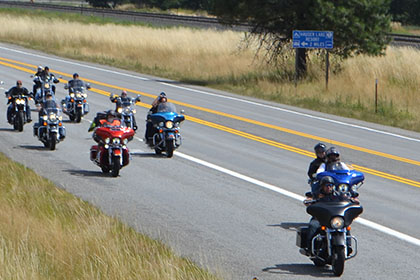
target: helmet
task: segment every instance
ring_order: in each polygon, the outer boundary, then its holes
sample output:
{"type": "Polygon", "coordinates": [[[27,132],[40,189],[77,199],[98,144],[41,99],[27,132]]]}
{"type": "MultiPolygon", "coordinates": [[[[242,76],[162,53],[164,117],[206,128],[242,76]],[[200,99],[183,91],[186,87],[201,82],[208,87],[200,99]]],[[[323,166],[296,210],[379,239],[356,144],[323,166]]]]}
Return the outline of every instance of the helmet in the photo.
{"type": "Polygon", "coordinates": [[[320,187],[320,192],[324,194],[328,194],[332,193],[334,185],[334,180],[333,178],[329,176],[326,176],[321,179],[320,183],[321,189],[320,187]],[[331,187],[329,186],[333,187],[331,189],[329,188],[323,188],[326,187],[331,187]]]}
{"type": "Polygon", "coordinates": [[[49,68],[50,67],[46,66],[45,65],[44,70],[49,70],[49,68]]]}
{"type": "Polygon", "coordinates": [[[47,92],[45,96],[48,97],[52,97],[52,93],[51,92],[47,92]]]}
{"type": "Polygon", "coordinates": [[[73,76],[74,80],[76,77],[79,77],[79,74],[78,73],[74,73],[73,76]]]}
{"type": "Polygon", "coordinates": [[[42,70],[42,66],[38,66],[37,68],[38,72],[40,70],[42,70]]]}
{"type": "Polygon", "coordinates": [[[161,92],[160,95],[160,97],[166,97],[166,93],[165,92],[161,92]]]}
{"type": "Polygon", "coordinates": [[[315,145],[314,149],[316,153],[321,152],[325,152],[326,150],[326,145],[322,143],[317,143],[319,144],[315,145]]]}
{"type": "Polygon", "coordinates": [[[123,96],[123,97],[127,96],[127,92],[128,91],[124,90],[121,92],[121,96],[123,96]]]}
{"type": "Polygon", "coordinates": [[[322,177],[322,178],[320,182],[320,185],[323,186],[327,184],[334,184],[334,179],[330,176],[326,176],[322,177]]]}
{"type": "Polygon", "coordinates": [[[326,155],[327,157],[333,155],[340,156],[340,154],[338,150],[334,147],[330,147],[326,152],[326,155]]]}

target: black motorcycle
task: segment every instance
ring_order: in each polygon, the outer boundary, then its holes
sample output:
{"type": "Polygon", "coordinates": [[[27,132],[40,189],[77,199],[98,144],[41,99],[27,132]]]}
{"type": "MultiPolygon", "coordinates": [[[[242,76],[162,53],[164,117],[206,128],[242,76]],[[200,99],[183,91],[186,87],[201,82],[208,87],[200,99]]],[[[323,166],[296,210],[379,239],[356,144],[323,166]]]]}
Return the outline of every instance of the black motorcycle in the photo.
{"type": "Polygon", "coordinates": [[[140,95],[135,98],[128,97],[126,98],[116,97],[112,97],[110,98],[112,102],[116,103],[116,112],[121,119],[125,124],[125,126],[131,128],[136,131],[138,127],[135,120],[135,116],[136,110],[133,106],[136,102],[140,102],[140,95]]]}
{"type": "Polygon", "coordinates": [[[41,116],[39,122],[34,124],[34,136],[37,136],[39,140],[43,143],[45,147],[51,150],[55,150],[56,144],[64,140],[66,133],[65,127],[62,124],[62,117],[60,114],[61,109],[55,108],[46,108],[41,116]]]}
{"type": "Polygon", "coordinates": [[[47,93],[51,93],[55,100],[55,93],[53,89],[55,83],[59,83],[58,79],[49,78],[43,79],[43,78],[39,76],[35,76],[34,81],[33,79],[34,84],[38,85],[38,87],[35,93],[33,94],[35,95],[34,99],[36,104],[41,103],[45,100],[47,93]]]}
{"type": "MultiPolygon", "coordinates": [[[[70,91],[69,95],[62,102],[62,108],[64,113],[68,115],[70,120],[79,123],[81,122],[81,118],[89,112],[89,105],[87,101],[87,94],[85,93],[85,89],[84,85],[79,87],[70,87],[70,91]]],[[[85,88],[90,89],[90,85],[88,83],[85,88]]],[[[66,84],[64,89],[69,89],[69,88],[66,84]]]]}
{"type": "Polygon", "coordinates": [[[26,95],[18,94],[19,95],[9,96],[9,98],[12,103],[12,108],[9,120],[9,123],[13,125],[14,129],[21,132],[23,129],[24,124],[27,123],[27,107],[28,101],[30,97],[26,95]]]}
{"type": "MultiPolygon", "coordinates": [[[[302,254],[309,256],[316,266],[332,265],[334,275],[339,276],[343,273],[345,261],[356,256],[357,252],[357,239],[350,234],[351,225],[354,219],[358,217],[363,211],[363,207],[349,198],[357,194],[356,191],[362,184],[362,182],[349,188],[343,188],[342,184],[337,184],[341,187],[335,186],[335,190],[336,194],[347,198],[343,201],[335,202],[307,201],[307,213],[320,222],[320,226],[313,237],[308,236],[309,227],[305,226],[298,229],[296,242],[302,254]],[[310,244],[307,244],[309,239],[310,244]]],[[[311,196],[310,191],[305,195],[311,196]]]]}

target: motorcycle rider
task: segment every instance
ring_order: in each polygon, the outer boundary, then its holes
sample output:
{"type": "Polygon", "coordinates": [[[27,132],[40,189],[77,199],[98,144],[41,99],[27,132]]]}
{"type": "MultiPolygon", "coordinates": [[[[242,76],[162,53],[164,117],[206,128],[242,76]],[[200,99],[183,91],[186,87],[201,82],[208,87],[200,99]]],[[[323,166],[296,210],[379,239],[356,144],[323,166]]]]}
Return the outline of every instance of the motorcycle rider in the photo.
{"type": "Polygon", "coordinates": [[[307,173],[309,177],[309,181],[311,185],[311,189],[312,193],[315,193],[318,186],[315,181],[316,177],[317,171],[322,164],[326,162],[327,158],[326,157],[326,145],[322,143],[318,143],[314,148],[316,158],[310,163],[309,168],[307,173]]]}
{"type": "MultiPolygon", "coordinates": [[[[47,81],[52,80],[54,84],[55,83],[59,83],[59,80],[53,75],[55,74],[50,73],[49,68],[48,66],[45,66],[43,71],[42,72],[40,76],[44,81],[47,81]]],[[[54,94],[56,93],[56,89],[55,85],[52,85],[52,90],[54,94]]]]}
{"type": "MultiPolygon", "coordinates": [[[[13,102],[17,95],[21,94],[23,96],[32,97],[32,96],[25,87],[22,86],[22,82],[21,80],[17,80],[16,85],[8,90],[9,91],[5,92],[7,99],[8,97],[8,103],[6,104],[11,104],[8,106],[7,113],[7,119],[10,124],[11,122],[12,110],[14,109],[14,105],[15,103],[13,102]]],[[[31,112],[29,104],[27,101],[26,106],[26,112],[27,122],[29,123],[32,121],[31,116],[31,112]]]]}
{"type": "MultiPolygon", "coordinates": [[[[324,176],[320,181],[320,193],[316,200],[305,200],[304,203],[307,206],[311,205],[318,202],[333,202],[348,201],[354,203],[359,204],[359,201],[357,197],[348,197],[340,194],[334,191],[334,187],[335,183],[333,178],[329,176],[324,176]]],[[[320,227],[319,221],[312,216],[309,225],[307,235],[307,241],[308,247],[306,250],[307,254],[309,255],[311,251],[312,239],[320,227]]],[[[349,240],[348,241],[347,245],[351,250],[351,244],[349,240]]],[[[350,231],[346,234],[350,235],[350,231]]]]}
{"type": "MultiPolygon", "coordinates": [[[[123,90],[120,96],[116,95],[111,96],[110,98],[111,102],[116,103],[116,107],[115,111],[117,112],[118,108],[122,108],[126,106],[126,105],[123,104],[135,104],[136,102],[140,102],[140,96],[138,96],[135,98],[129,97],[126,90],[123,90]]],[[[133,129],[137,131],[137,127],[135,117],[133,113],[133,129]]]]}
{"type": "Polygon", "coordinates": [[[116,126],[121,126],[122,124],[121,120],[118,117],[114,110],[109,110],[105,112],[98,112],[91,124],[90,128],[89,126],[88,132],[92,131],[93,130],[98,127],[105,126],[103,125],[116,126]]]}
{"type": "Polygon", "coordinates": [[[337,148],[333,147],[330,147],[326,152],[326,162],[321,164],[316,173],[318,174],[318,173],[330,170],[333,165],[340,162],[344,168],[349,168],[344,164],[346,163],[342,163],[340,158],[340,154],[337,148]]]}
{"type": "Polygon", "coordinates": [[[167,102],[166,92],[161,92],[157,98],[152,102],[152,106],[148,113],[146,125],[146,129],[145,136],[146,144],[151,145],[152,141],[152,138],[155,132],[154,129],[153,125],[149,118],[150,115],[156,113],[157,113],[158,107],[161,103],[163,103],[167,102]]]}
{"type": "Polygon", "coordinates": [[[36,94],[37,90],[41,85],[41,84],[40,80],[39,80],[43,71],[43,70],[42,66],[38,66],[37,71],[34,75],[33,78],[34,76],[33,83],[34,81],[33,90],[33,94],[36,94]]]}
{"type": "Polygon", "coordinates": [[[68,104],[69,100],[71,99],[70,94],[73,93],[75,88],[79,88],[83,87],[87,89],[91,89],[90,85],[79,79],[79,75],[78,73],[74,73],[73,75],[73,79],[68,82],[67,86],[68,90],[68,94],[61,102],[63,105],[63,107],[66,111],[67,109],[66,105],[65,107],[64,105],[68,104]]]}

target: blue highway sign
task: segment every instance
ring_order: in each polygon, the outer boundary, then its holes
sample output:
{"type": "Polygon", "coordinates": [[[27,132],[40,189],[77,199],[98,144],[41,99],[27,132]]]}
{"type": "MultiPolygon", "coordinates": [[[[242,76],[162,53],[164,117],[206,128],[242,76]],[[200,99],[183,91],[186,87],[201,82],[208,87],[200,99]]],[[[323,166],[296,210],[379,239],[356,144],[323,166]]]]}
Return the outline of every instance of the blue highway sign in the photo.
{"type": "Polygon", "coordinates": [[[333,31],[307,31],[293,30],[293,48],[322,48],[329,49],[333,48],[333,31]]]}

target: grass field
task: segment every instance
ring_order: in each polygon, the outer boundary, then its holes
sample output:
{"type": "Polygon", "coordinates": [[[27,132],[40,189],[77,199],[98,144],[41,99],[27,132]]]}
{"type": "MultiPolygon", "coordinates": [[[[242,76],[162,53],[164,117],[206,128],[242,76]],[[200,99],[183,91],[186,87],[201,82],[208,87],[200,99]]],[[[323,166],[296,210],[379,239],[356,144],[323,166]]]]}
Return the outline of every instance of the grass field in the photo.
{"type": "Polygon", "coordinates": [[[331,56],[331,72],[328,90],[326,90],[324,78],[325,70],[323,56],[312,54],[310,58],[308,77],[297,85],[293,82],[294,66],[294,56],[291,49],[287,57],[279,67],[267,66],[262,59],[263,53],[259,57],[255,56],[256,45],[246,47],[243,43],[245,35],[239,32],[191,29],[185,28],[153,28],[145,26],[109,23],[109,20],[102,21],[98,18],[84,17],[54,14],[48,20],[44,13],[38,13],[37,17],[25,15],[11,15],[11,10],[3,10],[0,23],[9,27],[0,31],[0,41],[9,42],[63,56],[106,64],[122,68],[169,78],[185,82],[227,90],[240,94],[349,117],[420,131],[420,98],[418,92],[420,81],[420,51],[408,48],[388,47],[385,56],[378,57],[360,56],[343,61],[331,56]],[[378,78],[379,95],[377,112],[375,114],[375,82],[378,78]]]}
{"type": "Polygon", "coordinates": [[[178,257],[162,244],[136,232],[116,219],[104,215],[96,208],[57,188],[51,183],[19,164],[13,162],[0,153],[0,279],[109,279],[180,279],[218,279],[206,271],[199,268],[187,259],[178,257]]]}

